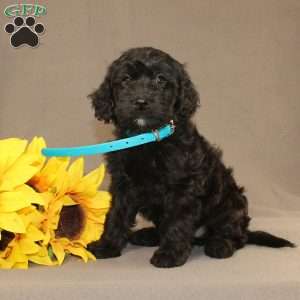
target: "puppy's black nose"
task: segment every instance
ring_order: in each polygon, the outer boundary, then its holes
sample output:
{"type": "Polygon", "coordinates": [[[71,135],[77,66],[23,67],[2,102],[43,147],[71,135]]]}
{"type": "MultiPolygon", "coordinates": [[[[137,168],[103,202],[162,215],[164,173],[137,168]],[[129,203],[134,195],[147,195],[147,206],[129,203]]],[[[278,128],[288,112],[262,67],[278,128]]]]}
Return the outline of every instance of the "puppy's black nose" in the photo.
{"type": "Polygon", "coordinates": [[[140,98],[135,101],[135,105],[140,109],[141,109],[145,108],[148,104],[149,103],[145,100],[141,98],[140,98]]]}

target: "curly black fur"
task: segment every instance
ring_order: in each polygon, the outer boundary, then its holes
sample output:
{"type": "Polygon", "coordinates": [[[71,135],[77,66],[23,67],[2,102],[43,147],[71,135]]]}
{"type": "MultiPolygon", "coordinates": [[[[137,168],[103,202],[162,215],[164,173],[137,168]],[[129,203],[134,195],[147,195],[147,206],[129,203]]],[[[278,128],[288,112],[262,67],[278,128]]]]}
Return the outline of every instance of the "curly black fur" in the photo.
{"type": "Polygon", "coordinates": [[[112,153],[107,155],[108,165],[112,178],[110,190],[113,196],[112,206],[105,223],[105,230],[100,240],[89,245],[89,249],[99,258],[103,258],[119,256],[129,240],[136,245],[159,246],[151,259],[151,263],[158,267],[172,267],[184,264],[190,255],[193,244],[204,244],[205,253],[210,257],[223,258],[232,256],[235,250],[241,248],[248,242],[274,247],[293,246],[289,241],[275,237],[266,233],[252,234],[248,231],[249,220],[247,199],[243,187],[238,186],[233,177],[231,169],[224,166],[221,157],[221,151],[212,146],[200,135],[190,119],[199,105],[199,96],[183,65],[164,52],[150,47],[130,49],[112,63],[103,82],[98,89],[90,95],[97,119],[107,122],[112,121],[116,127],[115,134],[118,139],[163,126],[173,118],[176,125],[175,133],[170,137],[162,141],[112,153]],[[138,212],[154,223],[155,227],[134,232],[130,230],[134,224],[138,212]],[[203,238],[195,238],[195,232],[202,226],[206,229],[203,238]]]}

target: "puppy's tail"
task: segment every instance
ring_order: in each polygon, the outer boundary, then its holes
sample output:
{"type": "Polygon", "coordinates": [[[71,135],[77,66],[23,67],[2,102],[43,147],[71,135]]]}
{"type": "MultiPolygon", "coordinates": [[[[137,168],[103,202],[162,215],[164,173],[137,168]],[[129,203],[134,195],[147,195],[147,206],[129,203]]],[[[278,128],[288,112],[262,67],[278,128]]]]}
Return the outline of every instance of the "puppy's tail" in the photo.
{"type": "Polygon", "coordinates": [[[274,248],[291,247],[295,247],[297,246],[293,243],[285,239],[278,237],[266,232],[262,231],[247,231],[248,239],[247,244],[253,244],[261,246],[273,247],[274,248]]]}
{"type": "MultiPolygon", "coordinates": [[[[285,239],[278,237],[266,232],[262,231],[247,231],[247,233],[248,239],[246,244],[251,244],[275,248],[290,247],[295,247],[297,246],[293,243],[285,239]]],[[[205,236],[199,237],[195,237],[193,241],[193,245],[202,246],[204,246],[207,241],[207,236],[203,235],[205,236]]]]}

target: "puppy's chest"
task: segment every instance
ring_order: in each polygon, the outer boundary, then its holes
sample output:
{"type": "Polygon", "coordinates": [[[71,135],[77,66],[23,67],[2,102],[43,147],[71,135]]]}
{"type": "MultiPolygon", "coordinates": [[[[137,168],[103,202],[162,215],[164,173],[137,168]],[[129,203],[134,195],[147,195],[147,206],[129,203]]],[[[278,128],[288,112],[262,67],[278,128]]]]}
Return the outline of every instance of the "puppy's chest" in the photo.
{"type": "Polygon", "coordinates": [[[147,147],[129,152],[123,159],[124,169],[131,182],[136,188],[145,189],[157,187],[160,186],[161,190],[165,186],[176,183],[179,173],[181,176],[184,172],[184,166],[181,160],[176,159],[177,155],[174,153],[174,149],[165,147],[147,147]]]}
{"type": "Polygon", "coordinates": [[[167,166],[163,160],[163,158],[156,155],[144,155],[140,154],[138,155],[134,155],[127,157],[124,161],[124,167],[126,174],[129,178],[132,184],[140,187],[149,185],[158,184],[163,184],[163,182],[169,172],[169,166],[167,166]]]}
{"type": "Polygon", "coordinates": [[[135,191],[136,199],[137,202],[141,202],[142,206],[153,204],[158,204],[157,201],[159,201],[159,205],[161,205],[161,201],[169,194],[170,187],[167,168],[158,160],[153,159],[148,161],[142,160],[136,160],[134,164],[130,166],[127,166],[126,171],[128,177],[130,181],[129,189],[135,191]]]}

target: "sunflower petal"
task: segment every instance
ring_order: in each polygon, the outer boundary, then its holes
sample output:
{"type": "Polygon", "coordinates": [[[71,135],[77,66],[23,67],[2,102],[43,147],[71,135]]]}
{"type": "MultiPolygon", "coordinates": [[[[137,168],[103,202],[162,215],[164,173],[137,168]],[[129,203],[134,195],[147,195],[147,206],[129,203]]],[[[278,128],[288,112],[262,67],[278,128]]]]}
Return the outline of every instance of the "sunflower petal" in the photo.
{"type": "Polygon", "coordinates": [[[8,261],[7,259],[1,258],[0,259],[0,268],[3,269],[11,269],[13,267],[14,263],[13,261],[8,261]]]}
{"type": "Polygon", "coordinates": [[[40,193],[38,193],[31,187],[25,184],[25,185],[18,186],[15,190],[16,191],[22,192],[23,195],[29,199],[31,203],[37,204],[40,205],[44,205],[45,203],[44,199],[43,198],[40,193]]]}
{"type": "Polygon", "coordinates": [[[40,247],[34,242],[33,242],[31,238],[24,237],[20,239],[18,245],[19,243],[20,248],[23,253],[27,255],[28,254],[34,254],[38,252],[40,247]]]}
{"type": "Polygon", "coordinates": [[[105,167],[104,164],[102,164],[96,169],[92,171],[85,176],[85,179],[90,181],[91,182],[95,183],[97,186],[101,184],[104,178],[105,171],[105,167]]]}
{"type": "Polygon", "coordinates": [[[56,172],[61,169],[65,170],[69,163],[70,159],[71,158],[65,157],[53,157],[49,159],[44,167],[41,171],[41,173],[49,175],[52,175],[52,179],[56,177],[56,172]]]}
{"type": "Polygon", "coordinates": [[[14,264],[14,268],[17,269],[28,269],[28,261],[23,261],[25,262],[19,262],[14,264]]]}
{"type": "Polygon", "coordinates": [[[94,212],[89,212],[87,215],[87,219],[95,223],[100,224],[104,224],[105,218],[106,220],[106,215],[108,211],[106,208],[105,210],[101,210],[94,212]]]}
{"type": "Polygon", "coordinates": [[[78,203],[73,200],[70,196],[66,195],[62,197],[61,196],[60,201],[62,201],[63,205],[65,206],[69,206],[78,205],[78,203]]]}
{"type": "Polygon", "coordinates": [[[34,137],[31,142],[27,147],[26,151],[24,152],[32,154],[36,156],[36,166],[40,167],[38,168],[40,169],[43,165],[46,159],[46,158],[41,152],[42,148],[46,147],[46,145],[45,140],[41,137],[34,137]]]}
{"type": "Polygon", "coordinates": [[[52,159],[51,157],[45,166],[42,170],[42,175],[44,175],[48,177],[49,183],[51,185],[53,185],[53,182],[58,178],[56,177],[65,176],[65,171],[70,161],[71,160],[67,157],[53,157],[52,159]]]}
{"type": "Polygon", "coordinates": [[[34,155],[30,154],[26,153],[28,154],[22,154],[6,171],[0,184],[0,190],[5,191],[11,190],[15,187],[25,183],[35,175],[39,169],[39,166],[37,162],[37,157],[34,155]]]}
{"type": "Polygon", "coordinates": [[[17,159],[24,151],[26,147],[28,141],[16,138],[9,138],[7,139],[0,140],[0,174],[3,174],[17,159]]]}
{"type": "Polygon", "coordinates": [[[48,245],[50,241],[51,237],[50,231],[48,229],[47,232],[46,232],[42,243],[43,243],[44,246],[48,245]]]}
{"type": "Polygon", "coordinates": [[[0,193],[0,211],[3,212],[13,212],[29,206],[31,205],[29,197],[20,191],[14,191],[10,192],[4,192],[0,193]]]}
{"type": "Polygon", "coordinates": [[[16,213],[14,212],[10,212],[12,213],[0,213],[0,228],[2,229],[16,233],[25,233],[25,227],[21,217],[16,213]]]}
{"type": "Polygon", "coordinates": [[[95,209],[103,209],[108,208],[110,207],[111,199],[111,195],[109,192],[103,191],[98,191],[96,195],[93,197],[89,199],[86,199],[84,203],[87,207],[95,209]]]}
{"type": "Polygon", "coordinates": [[[102,182],[104,178],[105,172],[105,168],[104,164],[101,164],[98,168],[92,171],[83,177],[78,185],[75,190],[76,192],[81,193],[90,194],[95,193],[97,189],[102,182]]]}
{"type": "Polygon", "coordinates": [[[61,171],[58,175],[53,184],[53,185],[55,188],[57,196],[60,197],[64,195],[68,190],[69,186],[69,180],[67,174],[68,173],[64,170],[61,170],[61,171]]]}
{"type": "Polygon", "coordinates": [[[73,162],[70,167],[69,166],[68,173],[69,183],[70,187],[75,187],[79,182],[83,175],[84,163],[84,161],[82,157],[73,162]]]}
{"type": "Polygon", "coordinates": [[[94,260],[92,261],[96,261],[96,257],[90,252],[87,250],[86,252],[89,259],[94,260]]]}
{"type": "Polygon", "coordinates": [[[58,263],[60,266],[63,262],[65,257],[65,252],[63,246],[58,242],[54,241],[50,243],[54,254],[56,257],[58,261],[58,263]]]}
{"type": "Polygon", "coordinates": [[[39,137],[34,137],[32,140],[32,141],[28,146],[26,150],[26,152],[35,153],[39,155],[40,155],[41,160],[44,160],[45,158],[41,153],[41,149],[45,147],[46,147],[46,143],[44,139],[45,138],[39,137]]]}
{"type": "Polygon", "coordinates": [[[28,262],[28,258],[27,257],[23,252],[20,247],[19,244],[15,244],[11,251],[11,252],[8,258],[8,261],[13,261],[15,263],[21,263],[28,262]]]}
{"type": "Polygon", "coordinates": [[[40,248],[39,252],[33,255],[29,255],[28,257],[29,261],[33,262],[37,264],[51,266],[55,265],[55,264],[50,258],[48,254],[48,252],[45,246],[40,248]]]}
{"type": "Polygon", "coordinates": [[[87,222],[87,223],[84,230],[81,235],[80,238],[85,244],[86,245],[92,242],[97,240],[101,237],[103,230],[103,225],[99,224],[91,223],[92,222],[87,222]]]}
{"type": "Polygon", "coordinates": [[[51,205],[51,215],[53,216],[57,216],[59,215],[64,204],[63,203],[61,200],[61,198],[57,198],[59,199],[55,199],[51,205]]]}
{"type": "Polygon", "coordinates": [[[43,240],[45,236],[42,231],[41,231],[36,227],[32,225],[29,225],[27,229],[26,234],[31,241],[41,241],[43,240]]]}
{"type": "Polygon", "coordinates": [[[101,164],[97,169],[91,172],[84,177],[89,180],[94,181],[94,182],[97,186],[98,187],[102,182],[104,178],[106,169],[104,164],[101,164]]]}
{"type": "Polygon", "coordinates": [[[54,190],[57,189],[55,182],[61,177],[65,178],[65,170],[69,163],[70,159],[69,158],[61,157],[63,158],[51,157],[47,162],[41,170],[32,178],[31,177],[30,183],[33,187],[41,192],[45,192],[49,190],[50,189],[54,190]]]}
{"type": "Polygon", "coordinates": [[[19,211],[18,213],[24,224],[25,228],[27,228],[27,230],[28,232],[28,226],[29,224],[33,224],[35,226],[40,226],[41,223],[44,219],[44,217],[41,212],[38,211],[34,206],[30,206],[19,211]]]}
{"type": "Polygon", "coordinates": [[[52,194],[54,193],[48,192],[43,192],[39,194],[43,199],[44,204],[44,208],[47,209],[50,203],[55,199],[55,195],[52,194]]]}
{"type": "Polygon", "coordinates": [[[76,247],[70,244],[71,245],[66,246],[66,250],[67,250],[72,254],[78,256],[82,258],[84,262],[87,262],[89,257],[87,254],[87,250],[85,248],[81,247],[76,247]]]}

